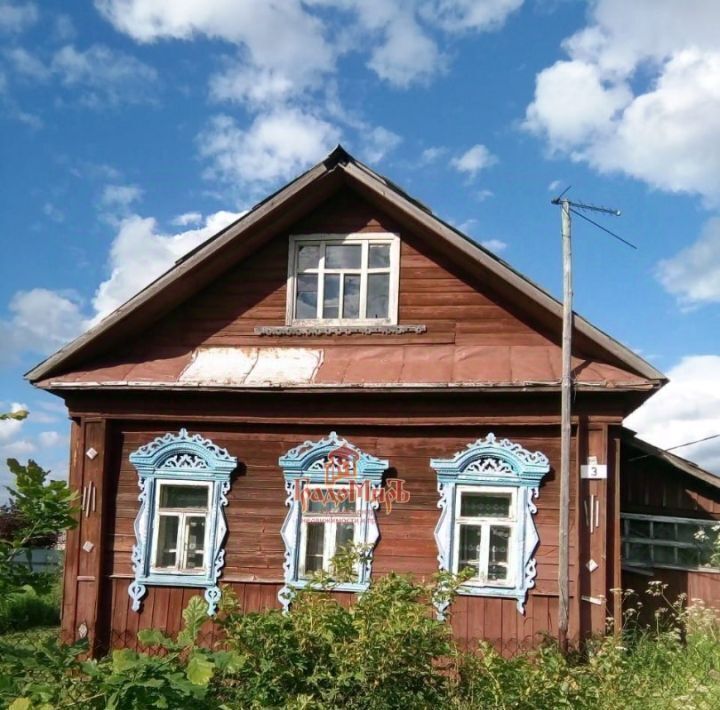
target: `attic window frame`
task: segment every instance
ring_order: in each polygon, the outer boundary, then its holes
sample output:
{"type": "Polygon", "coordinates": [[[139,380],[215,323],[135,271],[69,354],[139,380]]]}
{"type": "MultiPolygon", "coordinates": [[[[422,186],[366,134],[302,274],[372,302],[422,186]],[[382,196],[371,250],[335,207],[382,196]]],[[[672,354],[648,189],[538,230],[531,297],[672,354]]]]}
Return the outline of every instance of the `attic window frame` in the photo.
{"type": "MultiPolygon", "coordinates": [[[[287,283],[286,325],[295,327],[312,326],[328,327],[347,326],[395,326],[398,322],[400,239],[397,233],[326,233],[290,235],[289,240],[287,283]],[[370,244],[389,244],[390,254],[388,304],[388,318],[325,318],[299,319],[295,317],[297,297],[296,289],[297,269],[297,257],[300,245],[316,243],[321,248],[324,244],[341,245],[359,244],[363,246],[362,264],[360,268],[361,282],[359,301],[359,307],[361,314],[367,307],[367,275],[375,270],[368,268],[367,261],[370,244]]],[[[322,309],[323,291],[324,257],[321,257],[321,265],[318,271],[308,272],[318,274],[318,309],[322,309]]]]}

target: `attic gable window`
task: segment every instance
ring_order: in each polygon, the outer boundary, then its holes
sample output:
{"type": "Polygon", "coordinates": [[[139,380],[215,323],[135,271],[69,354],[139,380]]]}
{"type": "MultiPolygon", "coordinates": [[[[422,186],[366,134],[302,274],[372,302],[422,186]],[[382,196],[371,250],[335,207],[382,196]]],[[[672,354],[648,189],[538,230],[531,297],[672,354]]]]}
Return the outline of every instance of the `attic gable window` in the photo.
{"type": "Polygon", "coordinates": [[[339,235],[338,234],[290,236],[288,279],[288,325],[393,325],[397,323],[397,302],[400,242],[396,234],[361,234],[339,235]]]}

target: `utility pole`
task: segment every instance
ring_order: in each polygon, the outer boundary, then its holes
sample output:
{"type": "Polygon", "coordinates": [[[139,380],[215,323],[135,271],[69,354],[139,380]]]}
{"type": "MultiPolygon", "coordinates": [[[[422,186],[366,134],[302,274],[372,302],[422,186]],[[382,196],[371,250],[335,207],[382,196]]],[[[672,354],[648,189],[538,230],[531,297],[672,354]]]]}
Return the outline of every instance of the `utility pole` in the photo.
{"type": "Polygon", "coordinates": [[[567,654],[568,646],[569,603],[569,508],[570,486],[571,411],[572,365],[571,366],[573,317],[572,300],[572,255],[570,202],[566,199],[561,200],[563,271],[563,314],[562,347],[561,412],[560,506],[559,517],[559,569],[558,574],[559,596],[558,623],[558,640],[561,651],[567,654]]]}
{"type": "Polygon", "coordinates": [[[552,204],[561,206],[561,221],[563,268],[562,368],[561,389],[561,439],[560,472],[559,549],[558,584],[559,593],[558,612],[558,642],[560,650],[566,654],[568,650],[569,605],[569,546],[570,458],[572,429],[571,425],[572,363],[573,300],[572,272],[571,212],[577,215],[631,247],[635,246],[582,214],[577,209],[587,210],[619,216],[620,211],[572,201],[562,196],[569,190],[569,186],[560,196],[552,200],[552,204]]]}

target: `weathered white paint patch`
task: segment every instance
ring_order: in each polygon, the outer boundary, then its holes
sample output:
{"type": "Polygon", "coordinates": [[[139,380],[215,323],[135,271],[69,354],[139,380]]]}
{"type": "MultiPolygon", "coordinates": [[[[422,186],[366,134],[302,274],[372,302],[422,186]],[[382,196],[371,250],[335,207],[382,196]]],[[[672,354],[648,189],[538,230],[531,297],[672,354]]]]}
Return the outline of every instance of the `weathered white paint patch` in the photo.
{"type": "Polygon", "coordinates": [[[243,348],[213,347],[211,348],[200,348],[195,351],[192,361],[179,376],[178,381],[197,384],[243,384],[247,376],[257,361],[258,353],[258,348],[243,348]]]}
{"type": "Polygon", "coordinates": [[[178,382],[183,383],[203,385],[286,385],[311,383],[322,361],[323,351],[319,349],[299,348],[210,347],[196,349],[192,361],[179,376],[178,382]]]}
{"type": "Polygon", "coordinates": [[[301,348],[259,348],[257,362],[245,380],[245,384],[252,385],[266,384],[275,385],[311,383],[322,361],[323,351],[319,349],[301,348]]]}

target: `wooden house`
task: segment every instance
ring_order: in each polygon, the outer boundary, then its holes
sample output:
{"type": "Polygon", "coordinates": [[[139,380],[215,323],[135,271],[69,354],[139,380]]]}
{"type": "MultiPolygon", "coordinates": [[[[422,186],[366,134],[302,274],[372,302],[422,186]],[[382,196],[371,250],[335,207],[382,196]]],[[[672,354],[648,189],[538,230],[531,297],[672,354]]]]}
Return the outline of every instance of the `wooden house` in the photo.
{"type": "MultiPolygon", "coordinates": [[[[305,584],[312,571],[326,566],[339,546],[352,541],[373,552],[337,594],[361,593],[374,578],[393,570],[428,579],[439,569],[473,568],[474,574],[450,609],[438,608],[464,644],[486,638],[507,651],[531,645],[557,628],[561,304],[502,260],[435,216],[428,208],[338,147],[325,159],[179,261],[170,270],[97,325],[28,373],[30,382],[65,399],[72,422],[70,485],[81,494],[80,526],[67,535],[62,624],[68,638],[88,634],[96,650],[134,643],[138,628],[178,629],[181,611],[191,595],[203,593],[212,614],[222,585],[232,585],[246,611],[289,605],[288,589],[305,584]]],[[[574,322],[574,393],[570,530],[570,635],[575,638],[604,628],[609,589],[621,586],[620,488],[623,419],[665,383],[663,375],[628,349],[577,315],[574,322]]]]}
{"type": "Polygon", "coordinates": [[[621,463],[622,472],[620,500],[623,572],[622,577],[623,588],[635,590],[648,610],[667,604],[665,600],[651,598],[644,594],[649,581],[657,580],[667,586],[664,596],[673,602],[683,593],[689,603],[698,599],[707,606],[720,610],[720,562],[716,559],[720,548],[715,543],[720,537],[720,478],[671,452],[662,450],[640,439],[630,430],[624,429],[622,434],[621,463]]]}

